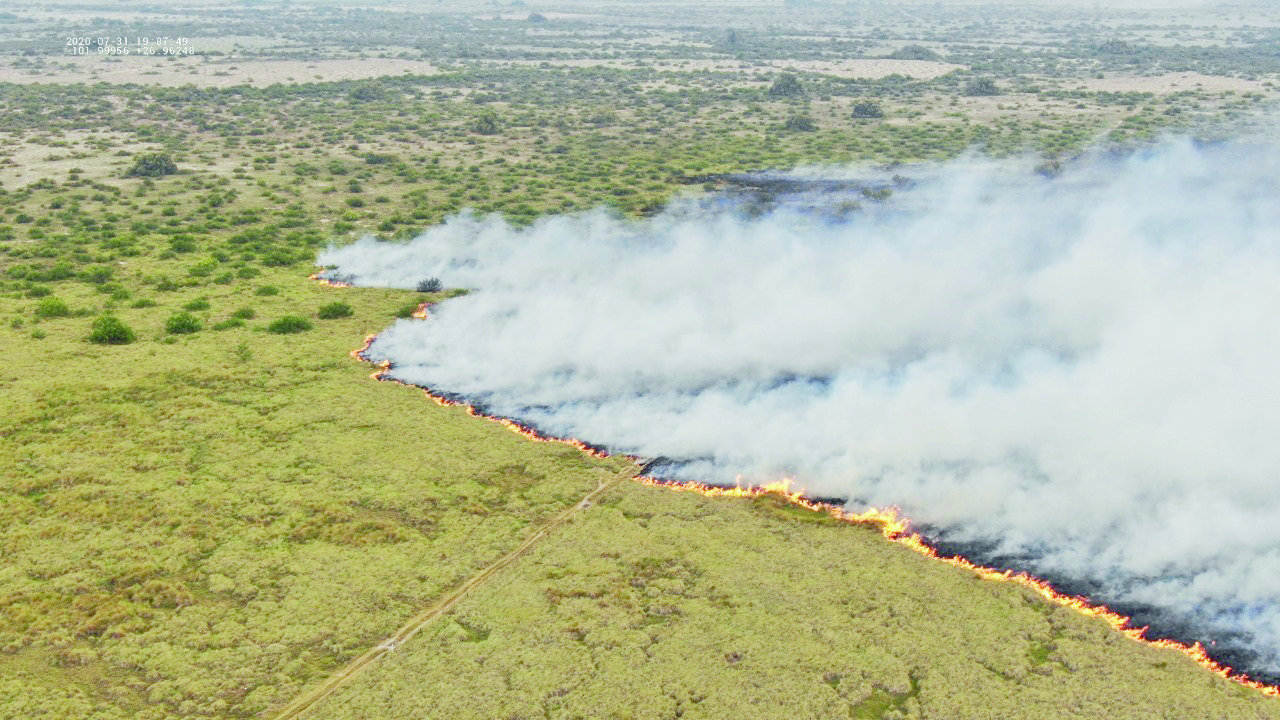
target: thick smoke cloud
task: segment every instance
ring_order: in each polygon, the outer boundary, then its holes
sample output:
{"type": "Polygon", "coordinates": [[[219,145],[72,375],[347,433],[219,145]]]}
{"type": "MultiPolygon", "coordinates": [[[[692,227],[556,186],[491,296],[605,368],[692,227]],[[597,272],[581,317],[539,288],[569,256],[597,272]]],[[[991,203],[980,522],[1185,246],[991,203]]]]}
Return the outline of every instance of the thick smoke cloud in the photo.
{"type": "Polygon", "coordinates": [[[673,474],[721,484],[769,482],[786,474],[811,495],[851,498],[851,504],[896,505],[953,540],[976,543],[1033,571],[1093,584],[1105,601],[1149,606],[1206,638],[1219,637],[1253,653],[1252,670],[1280,671],[1280,272],[1280,151],[1269,146],[1203,148],[1172,142],[1136,156],[1082,160],[1054,179],[1036,175],[1029,162],[972,160],[904,170],[917,182],[844,218],[812,208],[837,206],[849,197],[807,195],[783,200],[770,210],[688,201],[646,221],[625,221],[598,212],[546,219],[527,229],[513,229],[497,218],[457,217],[404,245],[361,240],[319,258],[362,285],[411,287],[429,275],[476,291],[438,306],[428,321],[399,321],[373,343],[373,355],[395,361],[394,377],[461,396],[549,431],[643,456],[675,458],[673,474]]]}

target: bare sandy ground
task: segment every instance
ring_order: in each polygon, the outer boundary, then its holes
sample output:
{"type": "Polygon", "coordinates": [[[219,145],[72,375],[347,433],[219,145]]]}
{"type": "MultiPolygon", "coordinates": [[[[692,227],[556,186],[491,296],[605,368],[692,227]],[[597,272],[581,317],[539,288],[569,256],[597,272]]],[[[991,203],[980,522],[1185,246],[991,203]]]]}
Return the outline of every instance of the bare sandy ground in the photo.
{"type": "Polygon", "coordinates": [[[1193,73],[1172,73],[1154,76],[1131,76],[1123,75],[1109,76],[1099,79],[1089,79],[1065,83],[1069,87],[1083,87],[1090,91],[1127,92],[1152,92],[1158,94],[1200,90],[1213,93],[1229,91],[1246,92],[1264,90],[1263,81],[1200,74],[1193,73]]]}
{"type": "Polygon", "coordinates": [[[877,59],[853,59],[837,61],[793,61],[781,60],[771,63],[777,67],[849,78],[881,78],[895,74],[922,80],[935,79],[965,66],[942,62],[918,60],[877,59]]]}
{"type": "Polygon", "coordinates": [[[235,60],[219,62],[206,61],[200,56],[177,56],[172,60],[151,56],[126,56],[117,61],[103,57],[82,57],[68,56],[49,62],[41,70],[0,64],[0,82],[30,83],[86,83],[105,82],[115,84],[133,83],[166,86],[228,87],[238,85],[264,86],[285,83],[327,82],[399,75],[407,73],[432,74],[439,71],[434,65],[420,61],[381,58],[328,60],[235,60]]]}
{"type": "MultiPolygon", "coordinates": [[[[643,65],[661,71],[699,71],[703,70],[755,74],[771,74],[781,70],[791,70],[825,74],[839,77],[878,78],[898,74],[917,79],[933,79],[963,66],[953,64],[929,61],[878,59],[852,59],[836,61],[803,61],[779,60],[758,64],[750,64],[735,60],[711,59],[656,61],[643,61],[643,65]]],[[[522,60],[496,61],[500,63],[535,66],[545,64],[558,67],[602,67],[637,68],[637,60],[587,59],[561,60],[522,60]]]]}

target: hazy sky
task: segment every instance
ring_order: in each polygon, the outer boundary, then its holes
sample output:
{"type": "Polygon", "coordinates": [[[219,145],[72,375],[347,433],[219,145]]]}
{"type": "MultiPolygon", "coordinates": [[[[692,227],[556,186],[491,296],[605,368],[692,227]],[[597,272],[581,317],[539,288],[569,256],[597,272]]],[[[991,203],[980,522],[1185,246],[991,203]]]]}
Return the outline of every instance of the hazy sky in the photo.
{"type": "Polygon", "coordinates": [[[546,219],[523,231],[496,219],[455,218],[407,244],[360,243],[321,254],[361,284],[411,287],[427,275],[477,291],[439,306],[428,321],[400,321],[377,340],[373,353],[396,361],[396,377],[469,397],[554,432],[646,456],[686,458],[682,476],[720,483],[794,476],[810,493],[903,507],[910,517],[1029,556],[1029,568],[1106,583],[1108,598],[1147,602],[1194,621],[1204,632],[1249,632],[1263,668],[1280,669],[1280,321],[1280,150],[1267,146],[1202,148],[1172,142],[1134,157],[1085,159],[1052,181],[1030,172],[1033,162],[968,160],[905,170],[920,183],[844,222],[787,206],[757,218],[681,204],[650,221],[623,221],[600,212],[546,219]]]}

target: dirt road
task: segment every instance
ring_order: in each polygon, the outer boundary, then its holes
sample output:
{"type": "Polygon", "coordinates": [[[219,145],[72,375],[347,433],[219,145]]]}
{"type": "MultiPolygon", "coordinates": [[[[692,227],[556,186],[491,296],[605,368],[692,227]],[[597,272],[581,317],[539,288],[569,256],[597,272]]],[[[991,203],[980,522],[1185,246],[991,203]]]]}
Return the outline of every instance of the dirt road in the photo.
{"type": "Polygon", "coordinates": [[[342,669],[288,704],[276,716],[276,720],[290,720],[303,716],[326,698],[345,685],[382,657],[410,639],[430,623],[447,613],[472,591],[491,579],[526,553],[537,543],[574,516],[590,507],[596,499],[620,483],[635,476],[641,468],[632,466],[601,482],[596,489],[549,520],[511,552],[486,567],[436,603],[420,611],[409,619],[393,634],[352,661],[342,669]]]}

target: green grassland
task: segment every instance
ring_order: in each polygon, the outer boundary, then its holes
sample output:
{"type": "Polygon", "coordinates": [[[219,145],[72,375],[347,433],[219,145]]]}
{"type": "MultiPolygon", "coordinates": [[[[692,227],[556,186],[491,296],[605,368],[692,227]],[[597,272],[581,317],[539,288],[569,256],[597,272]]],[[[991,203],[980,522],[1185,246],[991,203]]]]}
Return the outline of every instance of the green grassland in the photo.
{"type": "MultiPolygon", "coordinates": [[[[117,312],[141,337],[128,346],[90,345],[87,318],[46,319],[39,342],[5,329],[3,422],[5,578],[0,584],[1,666],[59,697],[69,685],[133,716],[146,717],[145,706],[182,714],[248,714],[285,699],[408,614],[513,547],[530,527],[584,495],[613,467],[564,447],[531,443],[498,426],[476,421],[459,408],[438,408],[410,389],[368,380],[368,368],[347,356],[367,331],[389,323],[396,292],[349,292],[353,318],[315,321],[321,327],[299,335],[271,335],[257,319],[247,327],[196,332],[169,344],[151,309],[117,312]]],[[[289,311],[310,315],[336,292],[303,281],[268,299],[232,289],[208,293],[207,323],[242,305],[254,307],[263,320],[289,311]]],[[[72,307],[94,299],[65,293],[72,307]]]]}
{"type": "MultiPolygon", "coordinates": [[[[347,11],[302,4],[271,9],[197,6],[170,32],[259,38],[199,58],[220,67],[281,56],[323,60],[408,53],[440,65],[438,73],[223,88],[100,83],[0,84],[0,639],[0,718],[131,718],[266,717],[364,651],[625,467],[623,460],[595,460],[561,444],[534,442],[400,385],[375,382],[349,351],[436,293],[325,287],[308,279],[317,249],[367,233],[404,238],[467,207],[525,225],[546,214],[603,206],[634,217],[657,211],[696,176],[829,162],[903,162],[979,152],[1064,159],[1094,143],[1125,147],[1172,129],[1220,137],[1266,104],[1275,70],[1260,69],[1255,90],[1188,88],[1168,92],[1091,89],[1080,82],[1127,65],[1105,53],[1230,76],[1271,39],[1234,39],[1214,53],[1135,43],[1131,32],[1105,27],[1020,53],[981,51],[984,33],[947,14],[919,37],[893,31],[831,47],[823,37],[786,43],[756,15],[728,46],[722,18],[659,9],[660,24],[690,23],[667,42],[601,52],[589,41],[602,22],[550,20],[552,40],[527,20],[477,21],[477,6],[449,7],[429,17],[434,46],[390,46],[391,29],[421,20],[384,10],[347,11]],[[853,78],[802,68],[788,70],[801,92],[776,92],[784,72],[762,62],[887,55],[914,41],[940,48],[962,69],[934,78],[853,78]],[[155,178],[127,176],[146,153],[169,155],[180,172],[155,178]],[[124,345],[89,341],[106,316],[132,332],[124,345]],[[994,77],[999,96],[974,96],[966,90],[979,78],[994,77]],[[858,102],[878,104],[884,118],[851,118],[858,102]],[[714,70],[680,64],[710,58],[739,63],[714,70]],[[624,63],[563,66],[586,56],[624,63]]],[[[1009,585],[986,582],[888,543],[877,534],[765,500],[709,499],[627,483],[318,708],[319,717],[462,717],[1192,717],[1280,717],[1280,704],[1215,677],[1176,653],[1148,648],[1009,585]]],[[[40,20],[20,7],[0,20],[15,32],[0,47],[0,65],[46,70],[65,60],[48,38],[102,29],[82,19],[40,20]]],[[[654,27],[608,20],[614,38],[652,39],[654,27]]],[[[128,18],[106,21],[105,30],[160,32],[128,18]]],[[[891,21],[848,17],[849,28],[891,21]]]]}
{"type": "Polygon", "coordinates": [[[1152,649],[1123,638],[1101,620],[1085,618],[1011,583],[993,582],[887,542],[875,530],[831,522],[822,513],[778,514],[774,499],[719,499],[632,484],[585,512],[564,533],[538,547],[527,561],[471,597],[451,616],[391,655],[312,714],[325,719],[432,717],[521,718],[1040,718],[1277,717],[1278,702],[1214,677],[1177,652],[1152,649]]]}

